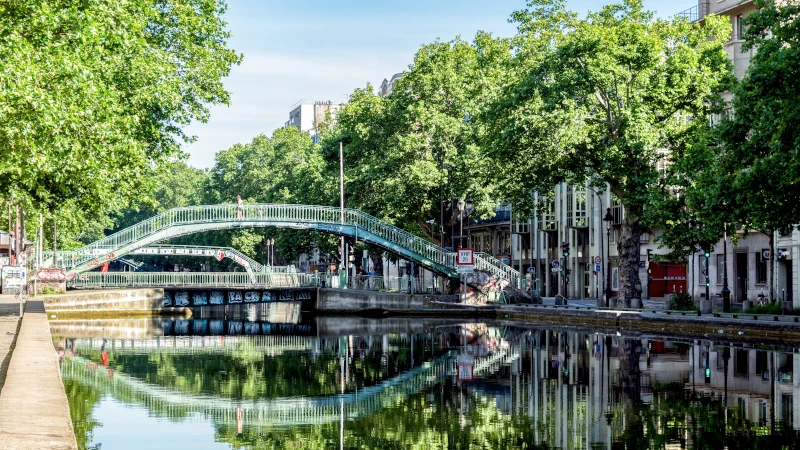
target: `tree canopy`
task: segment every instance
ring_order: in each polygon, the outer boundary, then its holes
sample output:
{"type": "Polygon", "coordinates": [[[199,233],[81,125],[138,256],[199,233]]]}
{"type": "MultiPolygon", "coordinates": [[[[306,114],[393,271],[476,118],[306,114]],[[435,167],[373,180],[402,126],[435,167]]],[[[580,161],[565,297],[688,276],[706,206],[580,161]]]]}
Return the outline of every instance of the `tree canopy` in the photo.
{"type": "Polygon", "coordinates": [[[30,0],[14,0],[0,4],[0,58],[5,68],[0,74],[0,193],[27,208],[45,212],[64,210],[65,220],[88,220],[148,196],[152,176],[164,164],[181,156],[180,143],[192,139],[182,131],[193,120],[205,121],[209,116],[208,104],[228,103],[229,95],[221,81],[242,58],[226,45],[230,35],[222,16],[226,8],[224,0],[142,0],[85,2],[30,0]]]}
{"type": "Polygon", "coordinates": [[[520,207],[531,203],[531,191],[549,192],[558,182],[583,183],[595,176],[607,184],[626,209],[618,249],[621,274],[622,305],[642,296],[638,272],[640,237],[648,225],[643,210],[652,203],[660,176],[658,161],[667,159],[672,146],[693,130],[690,118],[707,118],[713,104],[727,85],[729,78],[729,63],[722,46],[729,35],[729,29],[718,17],[708,16],[705,27],[697,27],[684,20],[657,20],[643,8],[641,0],[626,0],[619,4],[606,6],[582,19],[567,10],[564,0],[530,0],[527,9],[515,12],[513,19],[519,23],[517,74],[502,96],[487,113],[492,156],[502,166],[511,167],[525,176],[505,177],[501,183],[504,192],[520,207]]]}

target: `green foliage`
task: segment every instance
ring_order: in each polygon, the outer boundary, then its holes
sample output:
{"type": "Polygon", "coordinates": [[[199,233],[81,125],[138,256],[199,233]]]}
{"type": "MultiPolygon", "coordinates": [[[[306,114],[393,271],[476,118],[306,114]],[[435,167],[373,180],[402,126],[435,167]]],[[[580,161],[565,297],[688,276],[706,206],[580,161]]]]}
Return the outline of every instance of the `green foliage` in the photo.
{"type": "Polygon", "coordinates": [[[733,92],[732,110],[736,111],[720,123],[719,131],[723,144],[718,171],[725,176],[721,180],[720,194],[727,204],[731,216],[747,230],[752,229],[763,231],[777,230],[787,232],[796,225],[800,207],[800,105],[795,99],[800,98],[800,87],[795,81],[800,70],[800,49],[797,44],[799,4],[795,2],[777,2],[758,0],[758,9],[747,17],[744,50],[756,49],[751,65],[742,81],[733,92]]]}
{"type": "Polygon", "coordinates": [[[623,296],[626,302],[642,294],[638,279],[639,242],[642,231],[654,225],[644,210],[657,206],[670,191],[663,188],[657,166],[667,158],[664,150],[686,141],[696,133],[696,127],[686,117],[707,118],[730,80],[728,60],[722,45],[730,35],[729,27],[719,18],[707,17],[705,27],[696,27],[683,20],[654,20],[652,13],[643,10],[641,0],[628,0],[604,7],[582,19],[567,11],[563,0],[530,0],[528,9],[516,12],[512,17],[520,25],[516,45],[519,50],[513,64],[515,71],[503,95],[485,114],[491,151],[500,175],[504,168],[513,167],[525,176],[503,176],[499,184],[518,209],[532,209],[531,191],[550,192],[557,183],[565,182],[581,184],[595,177],[607,183],[611,191],[624,205],[626,213],[619,245],[623,296]]]}
{"type": "MultiPolygon", "coordinates": [[[[426,221],[433,219],[439,222],[441,200],[472,198],[477,216],[491,215],[499,199],[492,182],[492,175],[484,149],[479,144],[483,126],[474,119],[488,101],[498,95],[506,62],[510,56],[510,41],[503,39],[496,39],[485,33],[479,33],[471,44],[459,38],[449,42],[435,42],[421,47],[409,68],[390,96],[382,97],[374,93],[371,86],[356,90],[337,114],[337,126],[326,135],[323,143],[329,166],[338,168],[338,142],[344,142],[347,204],[407,230],[438,240],[438,230],[426,221]]],[[[444,222],[448,225],[454,214],[451,210],[444,222]]]]}
{"type": "Polygon", "coordinates": [[[680,310],[693,311],[698,309],[694,304],[694,302],[690,294],[683,292],[677,292],[672,295],[670,309],[676,310],[680,310]]]}
{"type": "Polygon", "coordinates": [[[27,212],[40,211],[65,223],[62,230],[79,239],[77,231],[93,220],[147,196],[151,177],[163,164],[182,156],[179,143],[190,139],[181,129],[193,120],[205,121],[209,113],[207,104],[227,103],[230,98],[221,81],[241,58],[226,45],[229,35],[222,17],[226,7],[222,0],[149,0],[77,2],[62,0],[11,0],[0,5],[0,55],[4,68],[0,75],[0,195],[22,205],[27,212]]]}
{"type": "Polygon", "coordinates": [[[767,314],[778,315],[782,314],[782,307],[780,303],[769,303],[761,305],[756,305],[752,307],[745,312],[748,314],[767,314]]]}

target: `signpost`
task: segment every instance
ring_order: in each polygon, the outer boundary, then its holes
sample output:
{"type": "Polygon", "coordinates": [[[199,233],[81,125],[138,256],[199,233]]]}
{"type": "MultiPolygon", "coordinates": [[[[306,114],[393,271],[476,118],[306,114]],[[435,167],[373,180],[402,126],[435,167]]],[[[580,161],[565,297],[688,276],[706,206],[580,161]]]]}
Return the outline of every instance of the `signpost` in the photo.
{"type": "Polygon", "coordinates": [[[602,258],[600,256],[596,256],[594,259],[594,263],[597,265],[603,264],[602,263],[602,258]]]}
{"type": "Polygon", "coordinates": [[[472,381],[474,376],[474,356],[466,354],[459,354],[457,361],[457,365],[458,381],[472,381]]]}
{"type": "MultiPolygon", "coordinates": [[[[463,274],[474,272],[474,250],[471,248],[459,248],[457,251],[457,256],[456,260],[458,273],[463,274]]],[[[462,290],[463,296],[462,301],[466,300],[466,277],[462,276],[462,290]]]]}

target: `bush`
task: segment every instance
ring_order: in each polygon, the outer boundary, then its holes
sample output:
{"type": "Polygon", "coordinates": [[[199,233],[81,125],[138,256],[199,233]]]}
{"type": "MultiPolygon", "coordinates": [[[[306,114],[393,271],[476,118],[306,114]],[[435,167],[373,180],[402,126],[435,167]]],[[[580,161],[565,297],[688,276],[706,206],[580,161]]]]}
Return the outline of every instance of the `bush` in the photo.
{"type": "Polygon", "coordinates": [[[691,296],[687,293],[681,292],[673,294],[671,301],[671,309],[675,310],[690,311],[696,311],[697,309],[691,296]]]}
{"type": "Polygon", "coordinates": [[[782,308],[780,304],[776,303],[768,303],[766,304],[753,306],[746,311],[747,314],[767,314],[778,315],[782,313],[782,308]]]}

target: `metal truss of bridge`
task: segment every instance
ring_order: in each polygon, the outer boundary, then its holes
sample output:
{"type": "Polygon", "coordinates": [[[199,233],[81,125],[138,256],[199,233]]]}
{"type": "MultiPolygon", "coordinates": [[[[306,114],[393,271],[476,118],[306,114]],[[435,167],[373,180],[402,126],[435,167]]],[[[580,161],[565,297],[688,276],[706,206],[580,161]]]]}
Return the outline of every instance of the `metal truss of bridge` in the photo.
{"type": "MultiPolygon", "coordinates": [[[[67,356],[61,366],[62,378],[97,387],[143,404],[157,411],[166,411],[180,415],[195,412],[215,421],[225,423],[233,423],[240,418],[245,424],[260,424],[278,427],[321,424],[339,421],[343,416],[347,421],[368,416],[384,408],[397,405],[410,396],[434,386],[455,373],[457,352],[451,351],[442,356],[381,383],[361,389],[356,392],[329,396],[303,398],[299,397],[251,400],[237,400],[220,396],[187,394],[147,383],[135,377],[103,367],[85,358],[67,356]]],[[[495,373],[500,367],[520,357],[519,345],[511,345],[485,357],[475,358],[474,377],[495,373]]]]}
{"type": "MultiPolygon", "coordinates": [[[[456,255],[428,241],[382,221],[358,210],[345,209],[342,219],[339,208],[308,205],[274,204],[246,204],[239,213],[235,205],[212,205],[188,207],[171,209],[72,252],[59,252],[56,256],[56,266],[67,268],[68,279],[93,269],[108,261],[114,260],[138,250],[175,237],[213,230],[267,227],[309,230],[350,237],[362,242],[375,245],[435,272],[455,279],[459,278],[456,265],[456,255]]],[[[524,275],[499,261],[484,254],[477,254],[475,258],[475,269],[487,271],[501,283],[523,290],[527,289],[524,275]]],[[[43,266],[52,265],[52,259],[45,259],[43,266]]]]}

